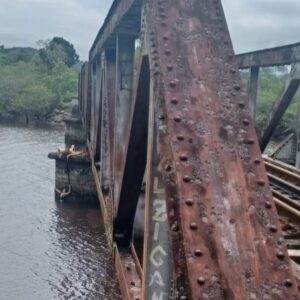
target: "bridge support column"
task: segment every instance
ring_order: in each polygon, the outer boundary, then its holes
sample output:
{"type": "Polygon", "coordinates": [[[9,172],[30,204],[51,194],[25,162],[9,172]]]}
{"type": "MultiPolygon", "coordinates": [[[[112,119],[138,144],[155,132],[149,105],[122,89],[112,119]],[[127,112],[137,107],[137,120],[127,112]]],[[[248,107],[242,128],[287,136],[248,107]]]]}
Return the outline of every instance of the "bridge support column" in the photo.
{"type": "Polygon", "coordinates": [[[126,149],[126,140],[128,137],[128,127],[130,120],[130,113],[132,101],[132,95],[134,72],[135,44],[135,36],[122,34],[117,36],[116,45],[117,43],[116,56],[116,88],[115,111],[116,115],[115,124],[115,150],[114,154],[115,158],[114,162],[115,176],[114,196],[116,201],[119,197],[121,186],[123,168],[126,149]]]}
{"type": "Polygon", "coordinates": [[[296,168],[300,169],[300,101],[298,105],[298,110],[296,124],[296,133],[295,131],[296,137],[296,149],[295,166],[296,168]]]}
{"type": "Polygon", "coordinates": [[[65,157],[60,158],[57,153],[50,153],[49,156],[50,159],[55,159],[56,163],[55,180],[55,200],[60,201],[76,203],[94,204],[98,204],[98,200],[94,180],[92,173],[91,162],[88,157],[73,157],[69,158],[65,157]]]}
{"type": "Polygon", "coordinates": [[[74,103],[72,113],[72,117],[65,120],[66,125],[65,140],[65,148],[69,150],[72,145],[74,145],[76,153],[68,158],[67,154],[61,154],[57,152],[49,153],[48,158],[56,160],[55,183],[55,201],[63,201],[77,203],[94,204],[98,204],[98,199],[96,189],[92,172],[91,161],[86,152],[86,136],[80,120],[77,108],[78,105],[74,103]]]}
{"type": "Polygon", "coordinates": [[[259,72],[259,67],[251,67],[250,71],[250,75],[248,87],[249,103],[249,105],[252,117],[255,120],[256,111],[257,99],[258,86],[259,72]]]}
{"type": "Polygon", "coordinates": [[[65,144],[67,149],[73,145],[75,145],[75,150],[85,150],[86,146],[86,136],[85,132],[82,127],[82,124],[79,118],[76,118],[72,117],[65,120],[66,127],[65,138],[65,144]]]}

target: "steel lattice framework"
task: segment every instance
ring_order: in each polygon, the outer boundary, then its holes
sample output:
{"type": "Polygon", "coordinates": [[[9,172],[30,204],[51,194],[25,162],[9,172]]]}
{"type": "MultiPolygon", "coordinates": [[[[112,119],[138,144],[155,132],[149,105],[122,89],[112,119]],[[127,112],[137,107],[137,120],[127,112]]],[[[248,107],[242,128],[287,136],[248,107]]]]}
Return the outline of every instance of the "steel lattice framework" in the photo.
{"type": "Polygon", "coordinates": [[[235,56],[220,0],[115,0],[90,52],[90,61],[83,66],[80,78],[80,106],[104,221],[108,238],[114,257],[123,299],[149,299],[153,300],[176,299],[234,300],[300,299],[279,224],[277,215],[245,93],[241,89],[238,61],[235,56]],[[145,214],[141,246],[135,242],[137,234],[133,234],[137,220],[136,211],[144,205],[145,214]]]}

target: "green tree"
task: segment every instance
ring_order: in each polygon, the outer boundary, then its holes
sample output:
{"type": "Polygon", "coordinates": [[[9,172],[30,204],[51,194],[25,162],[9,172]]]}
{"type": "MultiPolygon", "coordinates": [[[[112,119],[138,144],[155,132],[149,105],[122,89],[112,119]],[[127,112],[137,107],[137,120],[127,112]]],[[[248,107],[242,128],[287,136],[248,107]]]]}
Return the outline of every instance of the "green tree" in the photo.
{"type": "Polygon", "coordinates": [[[49,89],[53,91],[57,102],[57,106],[62,105],[67,103],[77,94],[78,82],[78,76],[76,72],[72,69],[63,64],[59,64],[54,68],[52,72],[49,76],[45,77],[45,84],[49,89]]]}
{"type": "Polygon", "coordinates": [[[22,62],[17,62],[17,63],[10,65],[1,66],[0,71],[0,111],[14,112],[13,101],[24,88],[33,84],[36,80],[36,75],[34,72],[34,67],[28,63],[22,62]]]}
{"type": "Polygon", "coordinates": [[[43,46],[43,48],[39,52],[41,59],[48,68],[50,70],[51,70],[60,64],[64,64],[71,68],[74,65],[79,62],[79,57],[74,47],[71,43],[60,37],[55,37],[51,40],[45,41],[39,41],[39,44],[43,46]]]}
{"type": "Polygon", "coordinates": [[[73,97],[77,96],[78,76],[76,71],[65,63],[66,54],[61,46],[55,47],[53,51],[46,48],[48,44],[43,48],[46,52],[49,50],[52,56],[47,56],[52,59],[52,65],[50,70],[46,65],[38,51],[25,48],[0,49],[0,116],[4,114],[12,116],[25,115],[27,120],[34,118],[42,119],[55,109],[65,108],[73,97]]]}
{"type": "Polygon", "coordinates": [[[24,113],[26,117],[27,121],[33,117],[38,119],[46,115],[52,111],[57,105],[55,97],[51,90],[47,89],[47,87],[39,84],[34,84],[26,87],[18,94],[16,98],[13,99],[12,103],[15,111],[19,113],[24,113]]]}

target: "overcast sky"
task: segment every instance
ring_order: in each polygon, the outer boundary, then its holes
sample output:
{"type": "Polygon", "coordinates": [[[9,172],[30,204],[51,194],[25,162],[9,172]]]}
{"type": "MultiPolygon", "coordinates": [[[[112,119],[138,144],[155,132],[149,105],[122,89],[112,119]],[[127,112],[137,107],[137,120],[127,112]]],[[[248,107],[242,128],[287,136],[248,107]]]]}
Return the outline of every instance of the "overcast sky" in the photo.
{"type": "MultiPolygon", "coordinates": [[[[0,0],[0,45],[3,44],[7,47],[16,46],[31,46],[36,47],[36,41],[43,40],[56,36],[61,36],[73,43],[79,53],[82,60],[86,60],[88,56],[88,51],[113,0],[0,0]]],[[[235,49],[237,53],[297,42],[300,42],[300,0],[222,0],[225,10],[235,49]]]]}

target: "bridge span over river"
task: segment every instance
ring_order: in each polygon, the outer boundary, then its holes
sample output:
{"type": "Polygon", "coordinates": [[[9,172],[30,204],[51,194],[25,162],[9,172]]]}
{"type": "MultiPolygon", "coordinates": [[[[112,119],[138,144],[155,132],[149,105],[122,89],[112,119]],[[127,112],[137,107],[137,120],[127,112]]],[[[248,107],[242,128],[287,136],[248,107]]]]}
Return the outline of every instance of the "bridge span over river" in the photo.
{"type": "MultiPolygon", "coordinates": [[[[260,150],[266,148],[280,120],[297,91],[300,81],[300,43],[236,56],[234,51],[220,0],[207,1],[203,0],[115,0],[90,50],[89,61],[84,64],[80,77],[79,96],[80,118],[89,160],[105,226],[109,246],[113,257],[123,299],[138,300],[194,299],[213,300],[251,300],[300,299],[297,279],[298,267],[296,263],[299,249],[299,203],[295,195],[300,191],[298,169],[269,158],[266,167],[260,150]],[[284,91],[278,98],[262,132],[257,136],[253,120],[255,113],[260,68],[291,64],[291,71],[284,91]],[[243,91],[239,69],[250,69],[248,94],[243,91]]],[[[295,163],[298,159],[299,133],[291,138],[295,145],[295,163]]]]}

